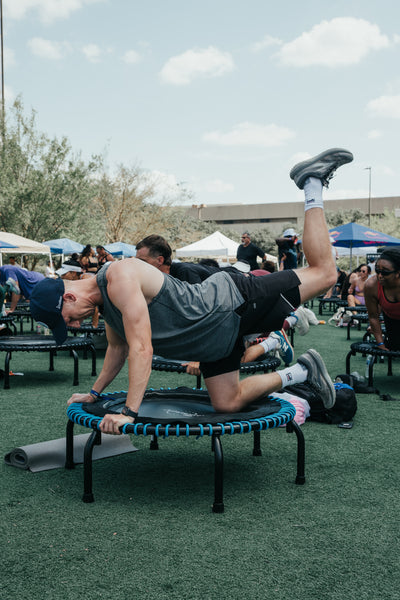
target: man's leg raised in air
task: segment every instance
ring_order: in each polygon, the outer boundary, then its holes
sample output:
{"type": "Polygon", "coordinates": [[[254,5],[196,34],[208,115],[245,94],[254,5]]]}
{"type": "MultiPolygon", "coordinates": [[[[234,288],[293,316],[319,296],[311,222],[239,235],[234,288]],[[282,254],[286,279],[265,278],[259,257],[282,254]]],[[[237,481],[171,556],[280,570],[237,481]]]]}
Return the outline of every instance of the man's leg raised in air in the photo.
{"type": "Polygon", "coordinates": [[[302,303],[331,288],[336,283],[337,273],[328,231],[323,211],[322,188],[327,186],[337,168],[353,160],[353,156],[349,151],[338,148],[333,148],[325,151],[318,155],[294,166],[290,172],[290,176],[299,188],[304,190],[305,196],[305,217],[302,244],[304,253],[308,263],[306,268],[295,270],[301,282],[299,289],[302,303]]]}
{"type": "MultiPolygon", "coordinates": [[[[337,168],[353,160],[353,155],[347,150],[335,148],[321,153],[315,157],[297,164],[290,172],[290,176],[299,188],[305,191],[305,218],[303,236],[303,248],[308,264],[306,268],[295,270],[301,282],[299,287],[301,303],[312,298],[333,286],[337,278],[336,266],[333,258],[328,231],[323,211],[322,190],[323,186],[327,186],[337,168]]],[[[253,376],[240,381],[238,371],[207,378],[205,382],[214,408],[219,411],[238,411],[263,394],[277,391],[286,385],[308,381],[320,394],[327,408],[333,405],[335,400],[335,390],[321,357],[315,350],[309,350],[299,358],[296,364],[281,371],[253,376]]]]}

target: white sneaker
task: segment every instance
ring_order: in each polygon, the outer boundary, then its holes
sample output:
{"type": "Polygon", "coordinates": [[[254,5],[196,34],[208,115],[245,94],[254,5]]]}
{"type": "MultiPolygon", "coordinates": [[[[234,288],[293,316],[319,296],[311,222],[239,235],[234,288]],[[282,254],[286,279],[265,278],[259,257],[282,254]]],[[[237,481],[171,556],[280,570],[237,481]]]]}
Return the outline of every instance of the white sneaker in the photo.
{"type": "Polygon", "coordinates": [[[302,336],[308,333],[310,325],[306,310],[303,306],[299,306],[293,315],[298,319],[294,327],[298,332],[300,336],[302,336]]]}

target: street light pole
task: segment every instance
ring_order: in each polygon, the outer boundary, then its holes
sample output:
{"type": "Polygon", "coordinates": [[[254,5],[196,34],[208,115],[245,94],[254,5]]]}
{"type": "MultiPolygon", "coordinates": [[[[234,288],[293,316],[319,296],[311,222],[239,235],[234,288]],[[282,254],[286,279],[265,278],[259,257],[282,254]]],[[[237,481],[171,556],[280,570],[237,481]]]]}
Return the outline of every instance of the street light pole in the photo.
{"type": "Polygon", "coordinates": [[[371,167],[367,167],[363,170],[368,170],[369,172],[369,187],[368,206],[368,225],[370,228],[371,216],[371,175],[372,167],[370,166],[371,167]]]}

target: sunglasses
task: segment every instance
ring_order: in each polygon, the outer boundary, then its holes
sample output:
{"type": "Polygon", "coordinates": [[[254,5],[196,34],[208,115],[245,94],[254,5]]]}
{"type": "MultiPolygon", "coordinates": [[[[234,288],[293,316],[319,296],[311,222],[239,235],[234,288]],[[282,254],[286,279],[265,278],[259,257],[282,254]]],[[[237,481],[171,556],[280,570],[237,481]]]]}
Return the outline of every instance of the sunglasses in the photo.
{"type": "Polygon", "coordinates": [[[375,268],[375,272],[377,275],[381,275],[384,277],[388,276],[396,272],[396,270],[386,270],[378,268],[375,268]]]}

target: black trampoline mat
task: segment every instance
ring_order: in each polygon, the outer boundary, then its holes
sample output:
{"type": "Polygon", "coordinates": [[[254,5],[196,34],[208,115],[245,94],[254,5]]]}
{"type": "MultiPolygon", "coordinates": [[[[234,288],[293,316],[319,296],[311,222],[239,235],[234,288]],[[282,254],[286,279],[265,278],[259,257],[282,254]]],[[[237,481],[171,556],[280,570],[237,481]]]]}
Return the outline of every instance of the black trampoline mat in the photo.
{"type": "MultiPolygon", "coordinates": [[[[147,390],[143,399],[136,421],[142,423],[174,424],[181,423],[190,425],[223,423],[235,421],[243,421],[261,418],[278,412],[281,407],[280,402],[267,396],[260,399],[247,406],[245,411],[236,413],[216,412],[211,404],[207,391],[183,387],[170,390],[147,390]]],[[[83,403],[82,408],[89,414],[102,417],[106,414],[119,414],[125,405],[127,392],[118,392],[108,395],[93,403],[83,403]]]]}

